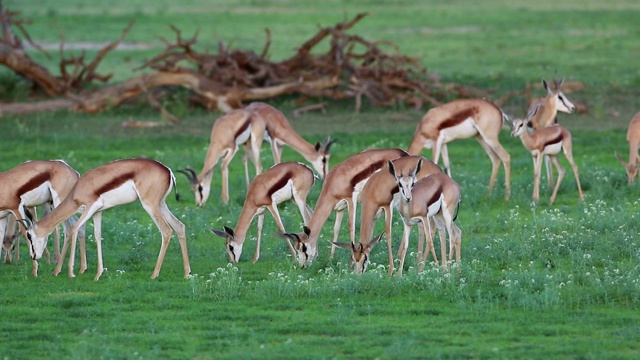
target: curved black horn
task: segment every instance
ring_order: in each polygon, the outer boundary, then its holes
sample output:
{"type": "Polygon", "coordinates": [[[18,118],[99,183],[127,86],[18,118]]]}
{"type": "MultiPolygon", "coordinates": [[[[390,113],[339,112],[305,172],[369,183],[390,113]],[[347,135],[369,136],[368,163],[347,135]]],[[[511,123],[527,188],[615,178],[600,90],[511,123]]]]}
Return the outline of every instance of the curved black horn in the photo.
{"type": "Polygon", "coordinates": [[[333,139],[333,141],[329,136],[316,145],[316,150],[320,151],[321,150],[325,152],[325,153],[329,153],[330,147],[331,145],[337,141],[337,139],[333,139]]]}
{"type": "Polygon", "coordinates": [[[189,181],[189,182],[193,184],[197,184],[197,176],[195,171],[192,167],[188,166],[184,169],[177,170],[177,172],[179,172],[185,175],[189,181]]]}
{"type": "Polygon", "coordinates": [[[29,229],[33,224],[31,220],[27,219],[16,219],[16,221],[20,223],[25,229],[29,229]]]}

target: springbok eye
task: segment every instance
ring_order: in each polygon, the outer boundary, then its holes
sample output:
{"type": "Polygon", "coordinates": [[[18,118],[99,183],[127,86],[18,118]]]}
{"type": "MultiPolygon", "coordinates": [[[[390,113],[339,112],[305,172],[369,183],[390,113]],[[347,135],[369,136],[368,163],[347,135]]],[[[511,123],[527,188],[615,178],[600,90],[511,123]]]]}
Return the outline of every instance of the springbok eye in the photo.
{"type": "Polygon", "coordinates": [[[304,244],[302,244],[301,248],[302,252],[306,253],[307,251],[307,246],[304,244]]]}
{"type": "Polygon", "coordinates": [[[202,193],[203,189],[202,185],[198,185],[198,192],[202,193]]]}
{"type": "Polygon", "coordinates": [[[322,159],[322,163],[325,164],[327,163],[327,161],[326,157],[323,157],[322,159]]]}
{"type": "Polygon", "coordinates": [[[229,244],[228,247],[229,251],[233,253],[234,249],[233,245],[229,244]]]}

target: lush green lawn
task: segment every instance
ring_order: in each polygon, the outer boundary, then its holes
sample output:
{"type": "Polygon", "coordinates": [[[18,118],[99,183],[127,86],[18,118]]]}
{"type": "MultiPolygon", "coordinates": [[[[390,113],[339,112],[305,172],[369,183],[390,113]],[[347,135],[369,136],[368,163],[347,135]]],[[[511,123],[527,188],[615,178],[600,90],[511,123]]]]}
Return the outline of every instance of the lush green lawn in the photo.
{"type": "MultiPolygon", "coordinates": [[[[73,280],[49,275],[54,265],[41,263],[41,277],[33,278],[24,243],[20,264],[0,264],[1,292],[0,356],[13,359],[59,356],[66,358],[511,358],[637,358],[640,354],[640,253],[637,186],[628,187],[623,167],[613,158],[613,150],[626,154],[625,128],[632,114],[640,109],[637,66],[638,6],[635,2],[564,1],[510,2],[494,0],[478,5],[433,1],[294,3],[273,0],[266,2],[140,1],[89,3],[67,0],[60,2],[4,1],[6,7],[21,8],[34,22],[31,33],[35,40],[56,43],[58,25],[69,42],[113,40],[132,17],[138,21],[126,41],[153,45],[150,50],[116,51],[104,67],[122,79],[131,75],[130,69],[160,49],[156,35],[172,36],[166,25],[172,22],[189,34],[199,27],[202,46],[216,47],[217,41],[233,41],[232,46],[261,48],[264,43],[263,27],[272,29],[274,57],[286,57],[294,47],[316,32],[316,24],[331,25],[366,9],[372,14],[354,29],[371,39],[394,40],[404,52],[421,57],[430,70],[450,80],[496,89],[496,96],[524,87],[524,82],[557,75],[584,82],[588,88],[569,96],[590,106],[589,114],[561,115],[560,119],[574,134],[574,156],[580,169],[586,202],[579,203],[573,175],[568,172],[553,208],[547,205],[550,192],[544,186],[539,206],[531,205],[532,163],[521,143],[503,130],[501,141],[512,157],[512,198],[505,202],[501,174],[493,197],[485,196],[490,167],[488,158],[474,140],[456,141],[449,146],[454,178],[463,186],[463,200],[457,222],[463,232],[461,275],[448,274],[430,266],[421,274],[413,269],[415,253],[409,255],[403,279],[387,278],[385,246],[375,247],[368,273],[362,276],[351,275],[346,251],[328,260],[333,216],[322,231],[320,257],[308,270],[295,267],[268,214],[261,260],[251,264],[256,232],[252,228],[240,264],[228,267],[221,239],[210,234],[209,227],[234,226],[247,190],[239,156],[231,163],[231,204],[221,204],[219,171],[215,172],[211,198],[204,208],[196,208],[185,178],[178,174],[178,189],[184,200],[167,199],[170,208],[186,224],[193,277],[183,280],[178,243],[173,239],[158,280],[149,280],[160,246],[160,234],[138,203],[107,210],[103,219],[105,274],[94,283],[95,247],[92,234],[88,245],[89,271],[73,280]]],[[[182,106],[186,115],[180,126],[145,129],[122,129],[124,120],[159,120],[154,110],[127,107],[93,116],[65,112],[0,118],[0,171],[30,159],[62,158],[81,173],[117,158],[144,156],[158,159],[175,170],[191,165],[198,169],[202,166],[212,123],[220,115],[182,106]]],[[[332,165],[367,147],[406,147],[422,111],[401,108],[369,109],[354,115],[350,103],[332,104],[327,115],[309,113],[295,119],[292,98],[273,102],[288,114],[294,127],[312,143],[330,135],[340,139],[333,149],[332,165]]],[[[281,211],[286,228],[296,232],[302,223],[296,208],[288,203],[281,211]]],[[[524,114],[524,99],[515,98],[504,106],[512,115],[524,114]]],[[[398,244],[402,226],[395,216],[394,249],[398,244]]],[[[284,160],[303,161],[297,153],[286,148],[284,160]]],[[[321,188],[318,182],[308,201],[313,207],[321,188]]],[[[269,148],[262,151],[265,166],[273,163],[269,148]]]]}

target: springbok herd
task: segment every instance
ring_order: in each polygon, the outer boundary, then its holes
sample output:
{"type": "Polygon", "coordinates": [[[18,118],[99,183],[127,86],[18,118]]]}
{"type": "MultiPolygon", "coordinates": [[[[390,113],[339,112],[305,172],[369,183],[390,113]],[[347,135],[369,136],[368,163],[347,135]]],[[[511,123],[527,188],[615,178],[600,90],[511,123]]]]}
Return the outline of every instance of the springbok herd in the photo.
{"type": "MultiPolygon", "coordinates": [[[[501,163],[505,171],[505,199],[510,197],[510,155],[499,143],[499,133],[505,124],[510,125],[513,137],[519,137],[534,160],[533,202],[539,201],[540,174],[544,157],[550,187],[554,189],[548,203],[553,204],[565,172],[556,157],[562,149],[574,172],[580,201],[583,197],[577,166],[573,160],[571,132],[556,123],[557,111],[572,113],[576,108],[561,91],[562,81],[554,80],[554,87],[543,80],[546,96],[533,102],[525,119],[510,119],[495,103],[482,99],[459,99],[428,110],[418,125],[407,151],[398,148],[365,150],[350,157],[329,169],[330,148],[334,141],[328,138],[314,145],[307,142],[293,130],[285,116],[272,106],[257,102],[226,114],[215,122],[203,167],[199,174],[191,167],[178,171],[187,177],[194,192],[197,206],[204,206],[210,194],[214,168],[221,159],[222,186],[221,197],[224,204],[229,202],[228,165],[240,146],[244,146],[243,160],[248,188],[245,201],[235,228],[211,229],[213,233],[226,239],[225,247],[231,263],[239,261],[248,229],[254,217],[258,216],[257,244],[253,262],[259,259],[265,210],[271,213],[291,253],[304,268],[318,256],[318,236],[332,212],[336,211],[331,257],[337,247],[350,250],[355,272],[361,275],[366,269],[371,250],[386,235],[390,276],[394,271],[391,229],[394,207],[400,215],[404,226],[401,244],[397,252],[400,262],[396,274],[401,276],[412,226],[419,225],[418,262],[422,268],[431,254],[436,265],[438,261],[433,242],[433,228],[438,229],[440,240],[440,264],[447,268],[454,257],[459,265],[461,254],[461,231],[455,223],[462,189],[452,178],[447,143],[456,139],[475,137],[491,160],[492,168],[488,189],[491,194],[501,163]],[[299,210],[304,224],[302,233],[287,233],[278,212],[278,204],[293,199],[299,210]],[[270,143],[276,165],[263,172],[259,152],[265,139],[270,143]],[[281,162],[282,149],[286,144],[301,154],[313,167],[295,162],[281,162]],[[324,181],[314,210],[307,203],[307,197],[318,177],[324,181]],[[351,241],[346,243],[337,242],[345,209],[351,241]],[[383,212],[385,217],[385,231],[377,236],[373,236],[374,222],[383,212]],[[356,243],[356,208],[358,201],[361,205],[360,238],[356,243]],[[257,176],[250,182],[247,158],[254,164],[257,176]],[[432,149],[432,161],[419,155],[424,147],[432,149]],[[551,164],[557,169],[557,179],[554,185],[551,164]],[[445,171],[436,166],[441,155],[445,171]],[[447,261],[446,242],[449,237],[449,253],[447,261]]],[[[101,220],[103,210],[138,200],[161,232],[162,243],[152,278],[158,277],[172,233],[176,232],[181,247],[185,278],[191,273],[186,242],[185,225],[172,214],[165,201],[175,185],[175,176],[169,168],[156,161],[148,159],[121,159],[80,174],[62,160],[43,160],[29,161],[0,174],[0,230],[6,262],[19,259],[18,228],[26,240],[33,266],[32,274],[37,277],[39,260],[44,253],[49,261],[47,239],[54,231],[54,275],[59,275],[68,250],[73,255],[80,238],[80,274],[87,269],[84,225],[92,217],[98,258],[96,281],[103,274],[101,220]],[[34,213],[37,206],[44,206],[44,216],[37,220],[34,213]],[[64,241],[60,251],[58,227],[63,225],[64,241]]],[[[633,183],[637,173],[637,153],[640,142],[640,111],[630,122],[627,138],[630,144],[629,163],[615,153],[627,171],[629,183],[633,183]]],[[[74,256],[69,255],[68,276],[74,278],[74,256]]]]}

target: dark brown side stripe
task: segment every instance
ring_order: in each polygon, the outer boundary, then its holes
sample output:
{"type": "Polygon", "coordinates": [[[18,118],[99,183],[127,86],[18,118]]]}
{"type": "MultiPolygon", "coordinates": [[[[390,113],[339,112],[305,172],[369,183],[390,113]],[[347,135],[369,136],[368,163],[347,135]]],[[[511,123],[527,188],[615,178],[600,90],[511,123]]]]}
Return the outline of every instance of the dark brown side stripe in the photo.
{"type": "Polygon", "coordinates": [[[51,174],[48,172],[44,172],[38,174],[22,185],[18,190],[18,194],[21,195],[36,188],[51,178],[51,174]]]}
{"type": "Polygon", "coordinates": [[[562,141],[563,138],[562,133],[559,133],[558,135],[550,140],[546,141],[543,148],[548,147],[546,146],[554,145],[562,141]]]}
{"type": "Polygon", "coordinates": [[[291,178],[292,177],[292,173],[291,172],[287,172],[270,187],[266,194],[270,197],[277,191],[283,188],[291,178]]]}
{"type": "Polygon", "coordinates": [[[371,165],[355,175],[353,178],[351,178],[350,184],[352,188],[354,187],[360,182],[369,177],[374,173],[380,169],[386,164],[387,160],[381,160],[376,162],[371,164],[371,165]]]}
{"type": "Polygon", "coordinates": [[[251,116],[247,116],[245,119],[245,121],[235,133],[233,137],[237,139],[242,133],[246,131],[249,126],[251,122],[251,116]]]}
{"type": "Polygon", "coordinates": [[[119,176],[112,179],[111,180],[95,190],[95,195],[99,196],[122,185],[127,181],[133,178],[135,172],[128,172],[122,174],[119,176]]]}
{"type": "Polygon", "coordinates": [[[468,118],[475,116],[478,112],[477,107],[473,107],[466,109],[454,114],[450,117],[438,125],[438,130],[441,130],[447,128],[453,127],[461,123],[468,118]]]}
{"type": "Polygon", "coordinates": [[[428,201],[427,205],[430,205],[436,202],[441,195],[443,190],[441,183],[440,185],[439,183],[437,189],[433,192],[431,197],[428,201]]]}

